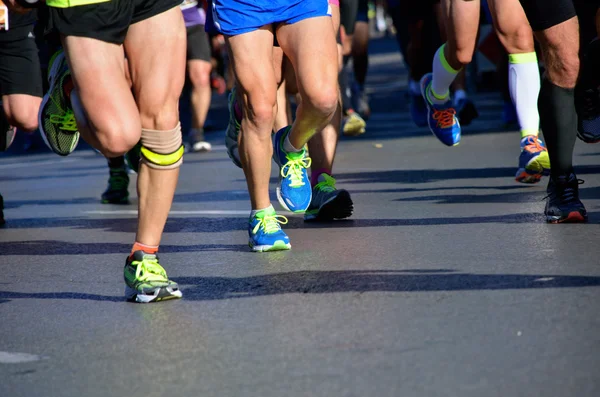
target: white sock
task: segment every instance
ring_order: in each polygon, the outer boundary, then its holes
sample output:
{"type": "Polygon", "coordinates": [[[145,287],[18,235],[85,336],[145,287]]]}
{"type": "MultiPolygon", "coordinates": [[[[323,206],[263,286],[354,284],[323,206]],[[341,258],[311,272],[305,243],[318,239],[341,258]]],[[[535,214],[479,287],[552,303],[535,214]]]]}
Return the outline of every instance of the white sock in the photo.
{"type": "Polygon", "coordinates": [[[284,145],[283,146],[285,151],[288,152],[299,152],[303,149],[298,149],[293,146],[290,141],[290,134],[289,131],[284,141],[284,145]]]}
{"type": "Polygon", "coordinates": [[[273,206],[272,205],[268,205],[270,206],[263,209],[260,209],[252,210],[250,216],[251,219],[255,217],[257,213],[263,211],[273,208],[273,206]]]}
{"type": "Polygon", "coordinates": [[[520,125],[522,138],[528,135],[538,135],[540,121],[537,103],[540,90],[540,75],[538,67],[537,59],[535,51],[530,53],[516,54],[509,54],[509,90],[511,98],[515,106],[518,119],[520,125]]]}
{"type": "Polygon", "coordinates": [[[409,81],[409,90],[411,94],[416,95],[421,95],[420,85],[418,81],[411,79],[409,81]]]}
{"type": "Polygon", "coordinates": [[[448,63],[444,55],[445,43],[437,51],[434,56],[432,68],[433,72],[433,75],[431,87],[431,94],[429,98],[433,104],[442,104],[448,101],[449,97],[449,88],[460,70],[454,70],[448,63]]]}

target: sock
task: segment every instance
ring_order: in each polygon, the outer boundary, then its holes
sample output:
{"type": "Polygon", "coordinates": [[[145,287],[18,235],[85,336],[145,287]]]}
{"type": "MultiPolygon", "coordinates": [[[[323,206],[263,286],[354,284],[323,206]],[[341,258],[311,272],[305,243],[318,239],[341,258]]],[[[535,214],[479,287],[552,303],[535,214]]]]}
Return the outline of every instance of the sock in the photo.
{"type": "Polygon", "coordinates": [[[286,138],[285,138],[283,147],[286,152],[299,152],[303,149],[298,149],[293,146],[290,141],[290,132],[288,132],[286,138]]]}
{"type": "Polygon", "coordinates": [[[421,95],[420,85],[418,81],[411,79],[410,78],[409,85],[409,90],[411,94],[416,95],[421,95]]]}
{"type": "Polygon", "coordinates": [[[158,246],[152,246],[143,244],[136,241],[133,246],[129,257],[133,256],[133,253],[140,250],[148,254],[156,254],[158,251],[158,246]]]}
{"type": "Polygon", "coordinates": [[[257,213],[271,209],[274,211],[274,209],[272,205],[269,205],[269,206],[263,209],[260,209],[252,210],[250,216],[251,219],[255,217],[257,213]]]}
{"type": "Polygon", "coordinates": [[[521,130],[521,138],[531,135],[537,136],[539,131],[540,118],[538,112],[537,103],[540,92],[540,75],[538,67],[537,57],[535,52],[530,53],[516,54],[509,54],[509,65],[508,76],[510,97],[515,106],[518,120],[521,130]]]}
{"type": "Polygon", "coordinates": [[[331,170],[326,168],[322,168],[314,171],[311,171],[311,186],[315,187],[314,186],[318,183],[321,182],[320,177],[322,174],[326,174],[331,176],[331,170]]]}
{"type": "Polygon", "coordinates": [[[543,130],[551,165],[551,174],[553,178],[571,173],[573,169],[572,164],[573,149],[575,144],[577,127],[577,118],[574,103],[574,88],[569,89],[560,87],[553,84],[544,77],[541,87],[538,103],[540,115],[541,129],[543,130]]]}
{"type": "Polygon", "coordinates": [[[190,129],[189,136],[193,141],[194,142],[199,142],[204,141],[204,130],[201,128],[197,129],[194,128],[190,129]]]}
{"type": "Polygon", "coordinates": [[[444,54],[445,43],[437,51],[434,56],[433,63],[433,75],[431,87],[431,95],[429,98],[432,103],[437,104],[444,104],[449,98],[449,88],[460,70],[454,70],[448,63],[444,54]]]}
{"type": "Polygon", "coordinates": [[[107,158],[107,160],[109,168],[114,169],[120,169],[125,167],[125,161],[124,156],[120,156],[112,158],[107,158]]]}

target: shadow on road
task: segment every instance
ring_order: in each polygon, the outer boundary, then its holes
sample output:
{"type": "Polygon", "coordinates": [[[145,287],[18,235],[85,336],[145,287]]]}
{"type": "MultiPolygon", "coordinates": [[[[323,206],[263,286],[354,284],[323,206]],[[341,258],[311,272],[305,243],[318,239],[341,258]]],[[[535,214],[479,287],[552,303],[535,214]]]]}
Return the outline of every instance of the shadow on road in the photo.
{"type": "MultiPolygon", "coordinates": [[[[181,277],[173,279],[182,287],[185,300],[202,301],[232,299],[289,294],[367,293],[368,292],[407,292],[452,291],[501,290],[594,287],[600,286],[600,277],[545,275],[491,274],[456,273],[448,269],[430,270],[417,270],[327,271],[298,271],[237,278],[227,277],[181,277]]],[[[0,304],[15,299],[69,299],[116,302],[124,301],[123,297],[70,292],[27,293],[4,291],[0,291],[0,304]]]]}

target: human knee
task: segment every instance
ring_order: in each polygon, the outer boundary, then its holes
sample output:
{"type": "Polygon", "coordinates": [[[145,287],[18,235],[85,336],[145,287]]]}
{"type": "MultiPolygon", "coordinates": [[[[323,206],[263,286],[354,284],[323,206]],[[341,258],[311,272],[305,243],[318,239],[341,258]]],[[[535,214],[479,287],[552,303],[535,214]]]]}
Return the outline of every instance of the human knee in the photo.
{"type": "Polygon", "coordinates": [[[122,121],[112,120],[110,126],[102,126],[101,129],[97,129],[95,134],[100,145],[97,149],[106,157],[110,158],[115,157],[122,156],[132,148],[139,142],[140,136],[141,126],[138,120],[122,121]]]}
{"type": "Polygon", "coordinates": [[[498,36],[501,42],[509,54],[534,52],[533,34],[528,24],[509,31],[507,30],[497,29],[498,36]]]}
{"type": "Polygon", "coordinates": [[[246,111],[249,121],[256,126],[260,126],[273,125],[276,113],[276,92],[269,93],[263,92],[265,93],[250,93],[247,97],[247,107],[246,111]]]}
{"type": "Polygon", "coordinates": [[[564,88],[571,88],[575,86],[579,74],[580,64],[578,53],[564,45],[548,47],[544,52],[545,58],[545,65],[548,76],[553,83],[564,88]]]}
{"type": "Polygon", "coordinates": [[[178,95],[162,95],[164,96],[158,95],[154,97],[145,96],[142,100],[139,101],[139,106],[141,123],[143,127],[158,130],[167,130],[178,124],[179,120],[179,112],[178,107],[179,103],[179,99],[178,95]]]}
{"type": "Polygon", "coordinates": [[[38,112],[41,101],[41,98],[32,98],[33,99],[25,103],[20,102],[18,103],[14,103],[9,99],[3,103],[3,109],[6,117],[10,124],[22,130],[30,132],[36,130],[38,127],[38,112]]]}
{"type": "Polygon", "coordinates": [[[162,130],[142,129],[141,138],[141,161],[151,168],[165,170],[179,168],[183,160],[184,148],[182,141],[181,126],[178,122],[175,128],[168,130],[162,130]]]}
{"type": "Polygon", "coordinates": [[[302,103],[305,104],[325,116],[331,116],[335,111],[338,103],[339,95],[339,89],[336,80],[335,84],[323,84],[313,88],[314,89],[305,89],[302,98],[302,103]]]}
{"type": "Polygon", "coordinates": [[[210,86],[210,75],[211,67],[210,63],[201,61],[203,64],[194,66],[189,69],[189,77],[192,84],[195,88],[205,88],[210,86]]]}

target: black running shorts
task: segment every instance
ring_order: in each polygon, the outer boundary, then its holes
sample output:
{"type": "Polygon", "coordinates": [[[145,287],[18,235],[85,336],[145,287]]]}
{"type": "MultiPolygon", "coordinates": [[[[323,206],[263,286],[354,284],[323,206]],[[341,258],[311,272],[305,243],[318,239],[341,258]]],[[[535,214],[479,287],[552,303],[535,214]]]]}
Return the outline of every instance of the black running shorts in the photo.
{"type": "Polygon", "coordinates": [[[0,32],[0,95],[23,94],[42,97],[43,93],[40,63],[32,25],[27,25],[0,32]]]}
{"type": "Polygon", "coordinates": [[[210,62],[211,60],[211,49],[207,33],[205,31],[205,25],[196,25],[187,28],[187,60],[200,60],[210,62]]]}
{"type": "Polygon", "coordinates": [[[576,16],[576,11],[572,0],[520,0],[533,31],[542,31],[557,25],[570,19],[576,16]]]}
{"type": "Polygon", "coordinates": [[[111,1],[94,4],[75,6],[67,8],[50,7],[49,27],[66,36],[75,36],[92,38],[111,43],[122,44],[126,36],[129,26],[164,12],[181,4],[181,0],[111,0],[111,1]]]}

